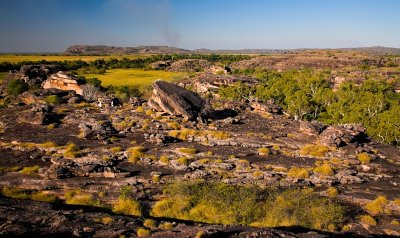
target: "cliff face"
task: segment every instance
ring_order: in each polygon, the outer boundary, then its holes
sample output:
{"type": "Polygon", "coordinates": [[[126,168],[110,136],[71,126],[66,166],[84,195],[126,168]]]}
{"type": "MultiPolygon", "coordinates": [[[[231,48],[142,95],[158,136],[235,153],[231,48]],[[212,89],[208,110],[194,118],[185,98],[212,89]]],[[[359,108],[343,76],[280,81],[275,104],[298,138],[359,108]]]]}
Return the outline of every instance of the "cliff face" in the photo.
{"type": "Polygon", "coordinates": [[[60,72],[50,75],[44,82],[42,86],[45,89],[54,88],[62,90],[70,90],[74,91],[78,94],[82,95],[83,91],[81,87],[78,83],[78,79],[75,77],[64,72],[58,71],[60,72]]]}

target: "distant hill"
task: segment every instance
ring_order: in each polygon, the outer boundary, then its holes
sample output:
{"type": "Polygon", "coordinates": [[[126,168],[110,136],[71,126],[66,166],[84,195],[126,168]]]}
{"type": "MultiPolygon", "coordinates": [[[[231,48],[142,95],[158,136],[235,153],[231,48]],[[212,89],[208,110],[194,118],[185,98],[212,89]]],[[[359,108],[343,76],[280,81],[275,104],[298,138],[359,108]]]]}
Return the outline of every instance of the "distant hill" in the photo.
{"type": "Polygon", "coordinates": [[[129,55],[130,54],[180,54],[191,53],[190,50],[187,50],[174,47],[164,46],[147,46],[125,47],[119,47],[111,46],[97,45],[93,46],[89,45],[76,45],[68,48],[64,53],[71,55],[102,55],[121,54],[125,54],[129,55]]]}
{"type": "MultiPolygon", "coordinates": [[[[297,52],[308,50],[317,50],[316,48],[304,49],[243,49],[235,50],[225,49],[217,50],[203,49],[189,50],[180,48],[165,46],[145,46],[125,47],[121,47],[98,45],[75,45],[66,49],[65,54],[70,55],[110,55],[117,54],[121,55],[140,54],[210,54],[214,53],[219,54],[267,54],[297,52]]],[[[325,50],[329,50],[355,51],[368,54],[381,55],[400,55],[400,48],[394,48],[378,46],[372,47],[345,48],[329,49],[325,50]]],[[[321,51],[325,49],[317,49],[321,51]]]]}

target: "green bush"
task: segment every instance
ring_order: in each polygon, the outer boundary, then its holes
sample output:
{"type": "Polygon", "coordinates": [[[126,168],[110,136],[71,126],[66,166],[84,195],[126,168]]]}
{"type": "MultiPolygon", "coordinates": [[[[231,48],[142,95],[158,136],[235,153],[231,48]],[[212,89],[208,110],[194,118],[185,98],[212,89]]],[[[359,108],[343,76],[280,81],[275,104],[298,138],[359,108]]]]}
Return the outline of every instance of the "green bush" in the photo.
{"type": "Polygon", "coordinates": [[[15,96],[19,95],[24,92],[28,90],[29,88],[28,83],[27,85],[24,81],[17,79],[13,79],[9,81],[7,85],[6,92],[10,95],[15,96]]]}
{"type": "Polygon", "coordinates": [[[56,105],[54,104],[59,104],[60,102],[60,100],[58,96],[56,95],[50,95],[48,96],[43,100],[46,102],[46,103],[56,105]]]}
{"type": "Polygon", "coordinates": [[[342,225],[346,218],[346,208],[333,199],[319,196],[312,189],[291,189],[280,191],[281,190],[269,189],[263,190],[259,188],[246,186],[233,186],[220,183],[194,182],[177,182],[166,187],[164,193],[167,197],[155,203],[151,211],[151,215],[158,217],[166,217],[210,223],[231,224],[241,224],[265,227],[280,226],[302,226],[308,228],[327,230],[331,230],[342,225]]]}

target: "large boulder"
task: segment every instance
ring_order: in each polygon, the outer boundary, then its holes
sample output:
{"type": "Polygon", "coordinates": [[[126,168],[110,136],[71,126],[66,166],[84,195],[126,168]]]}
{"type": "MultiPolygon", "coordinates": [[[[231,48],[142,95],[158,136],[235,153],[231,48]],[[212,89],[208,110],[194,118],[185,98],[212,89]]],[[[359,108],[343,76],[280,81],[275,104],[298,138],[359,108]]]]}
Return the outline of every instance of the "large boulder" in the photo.
{"type": "Polygon", "coordinates": [[[83,95],[83,90],[80,84],[79,83],[79,79],[74,76],[61,71],[51,75],[43,82],[42,86],[44,89],[48,89],[53,88],[62,90],[75,91],[78,95],[83,95]]]}
{"type": "Polygon", "coordinates": [[[55,117],[56,115],[52,111],[53,108],[50,105],[44,104],[40,105],[33,105],[33,107],[28,111],[22,112],[19,117],[19,121],[36,125],[43,125],[55,122],[55,117]]]}
{"type": "Polygon", "coordinates": [[[30,85],[39,85],[44,81],[46,80],[48,76],[56,72],[60,69],[59,66],[53,65],[24,65],[17,74],[19,75],[21,80],[30,85]]]}
{"type": "Polygon", "coordinates": [[[196,93],[174,84],[159,80],[153,83],[153,93],[152,97],[148,100],[148,105],[155,110],[167,113],[171,115],[177,116],[181,116],[188,120],[192,120],[198,117],[205,118],[209,118],[213,116],[214,111],[212,107],[209,102],[204,99],[196,93]]]}

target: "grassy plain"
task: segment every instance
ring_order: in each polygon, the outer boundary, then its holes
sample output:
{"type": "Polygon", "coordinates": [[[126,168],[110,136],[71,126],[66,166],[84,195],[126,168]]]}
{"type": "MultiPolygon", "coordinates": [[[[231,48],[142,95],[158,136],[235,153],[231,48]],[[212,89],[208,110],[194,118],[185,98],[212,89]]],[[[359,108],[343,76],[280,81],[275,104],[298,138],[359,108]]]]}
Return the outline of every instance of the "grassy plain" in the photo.
{"type": "Polygon", "coordinates": [[[182,73],[162,71],[149,70],[137,69],[113,69],[108,71],[104,74],[83,74],[87,78],[97,78],[102,81],[102,86],[107,86],[111,85],[116,86],[145,86],[149,85],[153,82],[158,79],[162,79],[168,81],[172,81],[181,79],[189,75],[186,73],[182,73]]]}
{"type": "Polygon", "coordinates": [[[16,63],[24,61],[39,61],[43,60],[50,61],[63,61],[65,60],[70,61],[74,60],[93,61],[97,59],[108,59],[113,58],[120,59],[124,58],[133,59],[140,57],[144,57],[148,55],[116,55],[94,56],[85,56],[63,55],[27,55],[5,54],[0,54],[0,63],[5,62],[16,63]]]}

